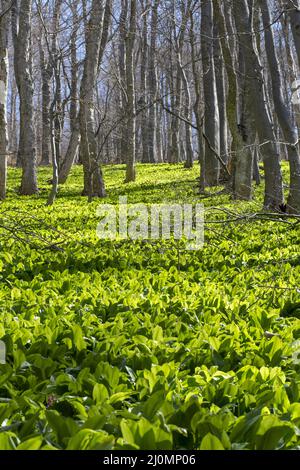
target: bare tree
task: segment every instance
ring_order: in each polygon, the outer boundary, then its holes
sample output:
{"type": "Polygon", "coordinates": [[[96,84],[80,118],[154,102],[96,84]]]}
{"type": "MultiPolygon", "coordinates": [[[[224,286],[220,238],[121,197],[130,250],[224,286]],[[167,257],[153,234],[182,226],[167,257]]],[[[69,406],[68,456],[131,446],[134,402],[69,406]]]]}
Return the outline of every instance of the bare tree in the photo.
{"type": "Polygon", "coordinates": [[[157,87],[158,89],[157,80],[156,51],[157,37],[158,8],[160,0],[154,0],[151,11],[152,16],[151,21],[150,44],[148,72],[149,94],[150,107],[148,121],[148,154],[149,162],[153,163],[157,161],[157,145],[156,138],[157,116],[157,104],[154,102],[157,98],[157,87]]]}
{"type": "Polygon", "coordinates": [[[135,105],[135,78],[134,55],[134,50],[136,30],[136,0],[131,0],[130,4],[129,19],[129,28],[128,28],[125,42],[126,46],[126,58],[125,62],[126,66],[126,98],[127,104],[126,115],[127,113],[126,122],[127,145],[126,148],[126,162],[127,166],[126,171],[126,182],[134,181],[136,176],[135,166],[136,150],[136,128],[135,105]]]}
{"type": "Polygon", "coordinates": [[[272,83],[272,88],[274,104],[279,123],[281,127],[284,138],[287,144],[287,150],[290,166],[290,191],[287,205],[290,212],[295,213],[300,213],[300,161],[298,141],[298,132],[293,123],[291,111],[284,100],[282,80],[274,40],[273,32],[271,26],[271,17],[267,0],[260,0],[264,29],[266,51],[270,69],[270,75],[272,83]]]}
{"type": "Polygon", "coordinates": [[[300,1],[298,0],[286,0],[286,7],[289,15],[292,32],[299,64],[300,66],[300,1]]]}
{"type": "Polygon", "coordinates": [[[10,1],[8,0],[2,0],[0,3],[1,8],[0,25],[0,199],[5,199],[6,193],[7,165],[8,142],[7,131],[7,99],[8,77],[8,40],[10,1]]]}
{"type": "Polygon", "coordinates": [[[108,26],[104,27],[105,23],[105,15],[110,17],[109,0],[93,0],[91,7],[90,17],[86,34],[86,53],[84,61],[84,68],[80,92],[80,107],[79,116],[81,139],[81,152],[84,169],[84,194],[88,195],[90,200],[94,197],[105,197],[106,194],[102,171],[99,162],[97,150],[97,141],[95,133],[94,96],[99,65],[102,58],[100,55],[101,51],[101,43],[105,37],[107,41],[108,26]]]}
{"type": "Polygon", "coordinates": [[[233,2],[234,14],[235,21],[238,32],[238,36],[241,55],[245,63],[246,91],[249,98],[247,101],[247,111],[250,115],[254,126],[258,135],[264,162],[265,176],[265,197],[264,204],[267,209],[280,210],[283,204],[283,184],[280,164],[278,150],[272,122],[266,102],[266,96],[261,63],[258,54],[255,35],[253,29],[253,19],[250,15],[248,4],[246,0],[241,0],[239,3],[233,2]]]}
{"type": "Polygon", "coordinates": [[[22,178],[20,192],[23,195],[31,195],[38,192],[36,166],[36,152],[35,143],[34,120],[33,89],[31,54],[31,28],[32,0],[20,0],[20,5],[18,0],[12,0],[12,31],[14,46],[14,64],[16,80],[20,99],[20,134],[18,154],[18,160],[22,167],[22,178]]]}
{"type": "Polygon", "coordinates": [[[213,186],[218,184],[220,171],[219,166],[219,162],[216,156],[216,152],[219,153],[219,116],[216,84],[215,67],[213,53],[213,5],[212,0],[202,0],[201,29],[202,33],[201,40],[202,53],[203,75],[204,98],[205,110],[205,133],[209,143],[205,141],[205,184],[209,186],[213,186]]]}

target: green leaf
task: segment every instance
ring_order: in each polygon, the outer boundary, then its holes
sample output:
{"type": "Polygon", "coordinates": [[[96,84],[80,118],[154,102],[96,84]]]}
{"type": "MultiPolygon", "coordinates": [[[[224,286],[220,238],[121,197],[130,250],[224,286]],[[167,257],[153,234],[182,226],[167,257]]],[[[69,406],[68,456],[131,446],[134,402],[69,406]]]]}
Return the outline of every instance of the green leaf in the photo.
{"type": "Polygon", "coordinates": [[[119,392],[112,395],[109,399],[109,403],[111,404],[115,404],[119,402],[122,402],[130,397],[132,393],[130,391],[128,392],[119,392]]]}
{"type": "Polygon", "coordinates": [[[102,384],[95,384],[93,390],[93,400],[98,404],[103,402],[109,399],[109,394],[106,387],[102,384]]]}
{"type": "Polygon", "coordinates": [[[261,367],[260,370],[260,375],[263,381],[265,381],[269,378],[270,372],[269,373],[269,368],[265,367],[261,367]]]}
{"type": "Polygon", "coordinates": [[[225,450],[222,443],[217,437],[210,433],[208,433],[202,440],[200,448],[200,450],[225,450]]]}
{"type": "Polygon", "coordinates": [[[28,439],[17,446],[16,450],[39,450],[43,442],[43,440],[42,436],[38,436],[28,439]]]}
{"type": "Polygon", "coordinates": [[[294,430],[290,424],[282,421],[276,416],[272,415],[262,416],[260,424],[257,430],[255,439],[256,443],[256,448],[259,450],[273,450],[282,448],[294,435],[294,430]]]}
{"type": "Polygon", "coordinates": [[[159,390],[151,395],[144,405],[143,410],[143,414],[147,419],[152,420],[155,415],[159,409],[163,406],[165,398],[165,391],[163,390],[159,390]]]}
{"type": "Polygon", "coordinates": [[[57,411],[48,410],[46,413],[46,417],[48,422],[50,426],[56,434],[58,439],[61,444],[63,444],[65,440],[72,436],[78,432],[78,426],[74,420],[70,418],[66,418],[59,415],[57,411]]]}
{"type": "Polygon", "coordinates": [[[10,432],[5,432],[0,434],[0,450],[15,450],[16,448],[16,444],[18,440],[16,435],[14,433],[10,432]]]}
{"type": "Polygon", "coordinates": [[[80,351],[84,349],[86,349],[86,343],[84,339],[83,338],[83,334],[82,330],[80,326],[75,324],[75,325],[72,326],[73,338],[73,342],[78,351],[80,351]]]}
{"type": "Polygon", "coordinates": [[[126,443],[131,444],[135,444],[135,439],[132,431],[127,421],[123,419],[121,422],[120,426],[123,438],[126,443]]]}
{"type": "Polygon", "coordinates": [[[68,443],[67,450],[108,450],[112,449],[115,441],[114,437],[109,435],[103,431],[96,431],[88,429],[83,429],[70,439],[68,443]]]}

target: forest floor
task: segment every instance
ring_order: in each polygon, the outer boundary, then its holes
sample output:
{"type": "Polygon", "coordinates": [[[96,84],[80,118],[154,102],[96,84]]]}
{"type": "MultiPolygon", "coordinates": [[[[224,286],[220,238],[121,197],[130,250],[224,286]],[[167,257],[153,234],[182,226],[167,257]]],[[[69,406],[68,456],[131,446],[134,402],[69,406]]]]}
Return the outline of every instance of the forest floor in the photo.
{"type": "Polygon", "coordinates": [[[0,366],[0,449],[300,449],[300,277],[299,224],[294,220],[263,220],[244,216],[262,211],[263,185],[255,189],[254,201],[242,203],[234,201],[226,194],[203,198],[197,194],[198,167],[187,171],[180,165],[139,165],[137,182],[124,185],[124,166],[104,167],[108,193],[106,200],[89,203],[80,194],[82,187],[81,167],[75,168],[67,184],[62,188],[53,208],[45,206],[51,174],[50,169],[40,169],[40,195],[21,199],[16,192],[20,175],[18,170],[10,169],[8,198],[0,207],[0,339],[7,345],[6,363],[0,366]],[[207,209],[207,222],[214,220],[220,223],[206,224],[204,248],[190,252],[178,241],[97,240],[96,229],[99,219],[95,211],[100,204],[117,204],[119,196],[127,196],[130,203],[203,202],[207,209]],[[223,221],[233,214],[240,214],[237,221],[223,221]]]}

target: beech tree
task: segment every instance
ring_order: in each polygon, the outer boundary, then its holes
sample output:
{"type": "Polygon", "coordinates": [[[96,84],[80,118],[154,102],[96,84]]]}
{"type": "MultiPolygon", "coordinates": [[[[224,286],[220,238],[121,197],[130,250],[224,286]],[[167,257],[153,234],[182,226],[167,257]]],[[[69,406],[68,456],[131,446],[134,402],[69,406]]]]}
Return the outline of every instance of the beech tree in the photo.
{"type": "MultiPolygon", "coordinates": [[[[274,105],[278,119],[287,147],[287,151],[290,167],[290,190],[288,200],[288,210],[291,212],[300,212],[300,160],[298,140],[298,132],[293,123],[291,110],[284,100],[282,79],[279,66],[278,57],[276,51],[273,32],[271,26],[271,17],[267,0],[260,0],[263,21],[265,40],[266,51],[270,69],[270,75],[272,83],[272,88],[274,105]]],[[[294,34],[298,34],[296,29],[294,34]]]]}
{"type": "Polygon", "coordinates": [[[33,85],[31,43],[32,9],[32,0],[12,0],[12,32],[14,47],[14,65],[16,81],[18,89],[20,102],[20,134],[18,150],[18,163],[22,168],[22,178],[20,192],[23,195],[31,195],[38,192],[37,180],[35,136],[34,125],[34,107],[33,96],[34,92],[33,85]]]}
{"type": "Polygon", "coordinates": [[[220,169],[219,162],[216,156],[220,149],[219,130],[219,115],[214,58],[214,43],[212,39],[214,34],[213,25],[213,4],[212,0],[202,1],[201,20],[201,28],[202,34],[201,38],[202,50],[203,78],[204,100],[204,109],[205,133],[208,140],[205,141],[205,184],[209,186],[214,186],[218,184],[219,180],[220,169]]]}
{"type": "Polygon", "coordinates": [[[136,163],[158,164],[164,162],[192,167],[197,159],[200,164],[200,193],[210,192],[209,188],[224,186],[224,190],[234,199],[251,200],[254,182],[265,186],[264,206],[268,210],[300,214],[300,160],[299,139],[300,111],[295,88],[299,77],[300,61],[300,0],[182,0],[73,0],[13,0],[8,4],[3,0],[0,7],[9,11],[1,16],[1,172],[1,199],[5,196],[6,162],[22,167],[20,194],[31,195],[38,191],[37,177],[38,165],[52,165],[51,191],[47,203],[53,203],[61,185],[66,183],[74,165],[82,165],[84,178],[83,195],[91,199],[106,196],[103,164],[123,163],[124,183],[136,181],[136,163]],[[286,159],[290,168],[289,195],[285,201],[281,168],[286,159]],[[10,65],[2,58],[8,55],[10,65]]]}
{"type": "Polygon", "coordinates": [[[7,101],[8,79],[8,38],[9,24],[10,0],[1,0],[0,4],[1,8],[0,19],[0,199],[4,199],[6,195],[7,164],[8,143],[7,126],[7,106],[6,108],[7,101]]]}
{"type": "MultiPolygon", "coordinates": [[[[246,133],[252,131],[252,139],[253,139],[253,126],[258,134],[264,162],[265,174],[265,199],[264,204],[267,209],[279,210],[283,203],[283,184],[278,150],[273,126],[267,105],[266,94],[261,62],[260,62],[257,49],[256,39],[253,28],[253,17],[251,17],[248,4],[246,0],[241,0],[238,5],[233,1],[235,22],[238,30],[238,37],[241,54],[240,60],[244,60],[245,70],[245,82],[247,98],[246,103],[247,108],[246,112],[250,114],[251,122],[248,122],[241,131],[246,133]]],[[[252,177],[252,166],[249,165],[251,170],[252,177]]]]}
{"type": "Polygon", "coordinates": [[[110,17],[110,0],[103,1],[93,0],[90,13],[90,18],[87,26],[86,37],[86,52],[84,62],[84,68],[80,91],[80,107],[79,116],[81,139],[81,153],[84,171],[84,194],[88,195],[90,199],[93,197],[105,197],[106,194],[102,171],[99,161],[97,149],[97,142],[95,132],[95,122],[94,97],[97,75],[101,61],[105,43],[107,39],[108,31],[107,17],[110,17]]]}

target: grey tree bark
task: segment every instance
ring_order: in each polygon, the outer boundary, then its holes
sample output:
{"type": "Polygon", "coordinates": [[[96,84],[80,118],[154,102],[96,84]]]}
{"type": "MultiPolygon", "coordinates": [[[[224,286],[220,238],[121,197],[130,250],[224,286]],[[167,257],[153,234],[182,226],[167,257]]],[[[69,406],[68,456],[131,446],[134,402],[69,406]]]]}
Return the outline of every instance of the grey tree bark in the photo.
{"type": "MultiPolygon", "coordinates": [[[[145,106],[148,100],[147,79],[148,52],[148,13],[150,4],[147,1],[143,8],[142,38],[141,51],[141,74],[140,72],[141,90],[140,105],[145,106]]],[[[149,155],[148,140],[148,136],[147,127],[149,119],[148,120],[149,111],[146,106],[141,115],[141,131],[142,155],[141,159],[142,163],[150,163],[149,155]]]]}
{"type": "Polygon", "coordinates": [[[244,58],[245,66],[246,85],[249,95],[249,102],[247,107],[254,123],[259,137],[259,141],[264,162],[265,178],[265,192],[264,205],[266,209],[275,210],[281,210],[282,205],[284,200],[283,195],[283,184],[278,150],[275,141],[275,137],[271,119],[267,108],[262,69],[256,46],[256,40],[250,15],[247,0],[241,0],[238,3],[233,1],[234,16],[238,32],[238,36],[241,52],[244,58]]]}
{"type": "MultiPolygon", "coordinates": [[[[119,133],[120,137],[119,152],[119,162],[126,162],[126,150],[127,144],[126,131],[127,133],[126,124],[126,119],[125,119],[127,103],[126,90],[126,52],[125,48],[126,36],[126,23],[128,12],[128,0],[124,0],[122,4],[119,22],[119,74],[120,96],[120,114],[124,119],[121,124],[119,133]]],[[[147,137],[145,137],[145,138],[147,142],[147,137]]]]}
{"type": "Polygon", "coordinates": [[[59,184],[63,184],[66,182],[78,154],[79,147],[81,138],[79,125],[78,118],[73,124],[72,132],[70,137],[68,146],[65,157],[59,169],[58,182],[59,184]]]}
{"type": "Polygon", "coordinates": [[[68,177],[72,167],[75,162],[78,155],[80,140],[80,134],[78,110],[78,75],[77,52],[77,45],[78,13],[77,9],[78,7],[78,0],[72,3],[72,18],[73,26],[72,24],[71,45],[71,86],[70,93],[71,97],[70,112],[70,129],[71,133],[67,150],[64,159],[59,167],[58,184],[64,184],[68,177]]]}
{"type": "Polygon", "coordinates": [[[8,74],[8,42],[9,20],[9,12],[10,0],[2,0],[0,3],[1,8],[0,29],[0,199],[3,200],[6,196],[7,172],[7,159],[8,147],[7,124],[7,108],[8,74]]]}
{"type": "Polygon", "coordinates": [[[11,83],[10,98],[10,116],[8,128],[9,136],[9,151],[11,155],[15,157],[17,153],[18,145],[18,136],[17,113],[17,88],[14,76],[11,83]]]}
{"type": "MultiPolygon", "coordinates": [[[[218,0],[214,0],[215,17],[220,37],[221,47],[227,76],[228,86],[228,91],[226,103],[226,112],[228,120],[228,124],[232,139],[230,157],[227,165],[231,174],[231,180],[227,184],[232,185],[233,195],[235,199],[251,199],[251,175],[249,174],[249,165],[251,169],[251,162],[246,162],[249,157],[247,151],[243,151],[244,142],[243,141],[241,122],[238,122],[238,116],[241,121],[243,113],[240,111],[243,109],[242,104],[245,98],[244,89],[242,82],[243,72],[238,74],[238,64],[236,46],[234,39],[233,28],[231,20],[231,10],[223,11],[218,0]],[[238,96],[240,98],[239,115],[238,112],[238,96]],[[238,82],[240,92],[238,94],[238,82]],[[244,173],[240,178],[241,171],[244,173]],[[229,38],[233,41],[230,43],[229,38]],[[225,15],[227,12],[227,19],[225,15]]],[[[243,63],[239,66],[243,68],[243,63]]]]}
{"type": "MultiPolygon", "coordinates": [[[[169,86],[171,97],[170,101],[173,114],[170,121],[170,134],[168,155],[168,161],[171,163],[178,163],[180,160],[180,122],[176,115],[176,114],[180,113],[182,101],[182,80],[181,71],[176,56],[174,62],[174,53],[173,49],[174,37],[176,42],[177,30],[176,32],[177,25],[175,20],[176,16],[176,4],[174,2],[170,4],[171,25],[169,31],[170,37],[168,38],[169,44],[170,63],[169,66],[170,70],[168,75],[169,86]]],[[[180,30],[179,35],[179,42],[180,40],[181,32],[180,30]]]]}
{"type": "Polygon", "coordinates": [[[157,105],[155,101],[157,97],[157,91],[158,87],[157,80],[156,52],[157,42],[158,7],[161,0],[154,0],[151,11],[151,20],[150,43],[149,58],[148,81],[149,97],[150,105],[148,125],[148,157],[150,163],[155,163],[157,160],[157,146],[156,137],[157,115],[157,105]]]}
{"type": "Polygon", "coordinates": [[[269,65],[275,111],[285,140],[287,144],[287,150],[290,168],[290,190],[287,204],[289,212],[300,214],[300,160],[298,140],[298,132],[293,123],[291,111],[285,102],[283,95],[283,87],[275,45],[273,31],[269,25],[271,24],[271,17],[267,0],[259,0],[263,20],[266,51],[269,65]]]}
{"type": "Polygon", "coordinates": [[[197,65],[199,61],[199,54],[197,54],[197,50],[195,42],[194,23],[193,12],[191,8],[190,13],[190,44],[191,50],[192,70],[194,82],[195,96],[195,100],[193,108],[197,126],[198,155],[198,159],[200,164],[200,192],[204,192],[205,188],[204,148],[203,135],[203,124],[201,104],[201,91],[200,74],[197,65]]]}
{"type": "MultiPolygon", "coordinates": [[[[182,59],[185,35],[185,31],[186,29],[189,16],[189,12],[191,8],[191,0],[188,1],[186,6],[184,1],[181,6],[181,23],[179,35],[177,42],[176,47],[177,62],[181,76],[182,84],[185,97],[184,104],[184,111],[185,117],[187,121],[191,122],[191,116],[192,112],[191,107],[191,96],[188,78],[182,59]]],[[[192,168],[193,164],[193,156],[192,133],[192,129],[189,123],[185,123],[185,168],[192,168]]]]}
{"type": "Polygon", "coordinates": [[[61,62],[60,53],[58,47],[58,39],[59,19],[61,11],[62,0],[55,0],[54,8],[53,21],[52,44],[51,54],[49,50],[50,60],[53,66],[55,89],[53,100],[50,109],[51,140],[52,171],[53,173],[52,186],[47,203],[49,206],[53,204],[57,195],[58,189],[58,172],[60,157],[60,152],[61,134],[63,126],[61,122],[62,116],[61,82],[61,62]]]}
{"type": "Polygon", "coordinates": [[[84,172],[84,187],[83,194],[88,196],[90,201],[95,197],[106,197],[105,186],[97,152],[97,139],[95,133],[94,98],[95,89],[98,71],[102,36],[108,32],[103,29],[105,12],[107,15],[106,0],[93,0],[92,2],[89,21],[86,34],[86,53],[84,61],[84,68],[80,91],[80,105],[79,116],[81,140],[81,150],[84,172]]]}
{"type": "Polygon", "coordinates": [[[41,37],[40,46],[40,63],[42,83],[42,152],[41,165],[49,165],[51,156],[51,135],[50,112],[50,85],[53,72],[52,64],[50,62],[46,62],[44,47],[43,42],[41,37]]]}
{"type": "Polygon", "coordinates": [[[125,181],[128,182],[134,181],[136,177],[135,163],[136,157],[136,128],[135,105],[135,78],[134,55],[134,50],[136,31],[136,0],[131,0],[130,4],[129,19],[129,26],[126,38],[126,91],[127,96],[126,129],[127,138],[126,155],[126,177],[125,181]]]}
{"type": "Polygon", "coordinates": [[[35,144],[34,121],[33,88],[32,67],[30,50],[32,2],[32,0],[21,0],[19,7],[17,0],[13,0],[12,5],[12,31],[14,47],[14,64],[16,80],[20,99],[20,133],[18,154],[18,158],[22,166],[22,178],[20,190],[20,194],[25,195],[31,195],[38,192],[36,167],[36,153],[35,144]]]}
{"type": "Polygon", "coordinates": [[[288,11],[293,37],[299,65],[300,67],[300,0],[286,0],[286,7],[288,11]]]}
{"type": "Polygon", "coordinates": [[[219,154],[219,117],[218,106],[214,60],[213,55],[213,4],[212,0],[203,0],[201,6],[201,29],[202,33],[201,40],[203,75],[204,98],[205,108],[205,134],[210,144],[205,141],[205,182],[207,186],[213,186],[217,185],[219,181],[220,167],[219,162],[212,148],[219,154]]]}
{"type": "MultiPolygon", "coordinates": [[[[227,165],[228,161],[228,131],[227,120],[226,97],[226,86],[225,79],[224,60],[220,40],[221,39],[215,39],[214,46],[214,57],[215,63],[216,83],[218,103],[219,115],[219,120],[220,150],[220,154],[223,160],[227,165]]],[[[214,34],[216,38],[220,35],[220,34],[217,26],[215,22],[214,34]]]]}

